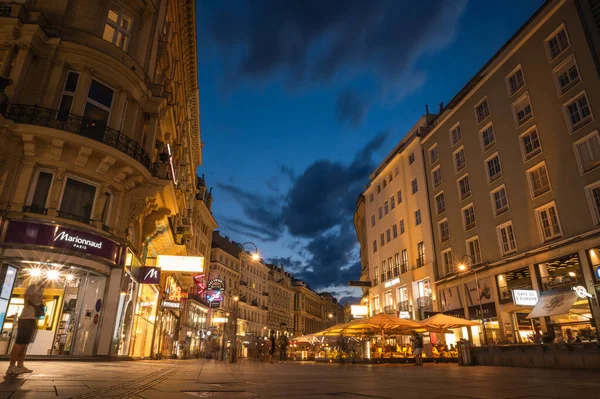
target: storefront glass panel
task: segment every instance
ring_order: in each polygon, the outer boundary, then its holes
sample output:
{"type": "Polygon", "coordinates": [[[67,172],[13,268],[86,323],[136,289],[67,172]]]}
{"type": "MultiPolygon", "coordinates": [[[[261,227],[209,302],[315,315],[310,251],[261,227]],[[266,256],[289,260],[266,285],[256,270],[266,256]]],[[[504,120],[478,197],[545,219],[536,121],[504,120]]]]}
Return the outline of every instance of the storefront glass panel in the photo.
{"type": "Polygon", "coordinates": [[[158,291],[153,285],[141,284],[141,286],[136,306],[134,325],[131,338],[130,351],[131,356],[136,357],[151,357],[152,339],[154,331],[158,300],[158,291]]]}
{"type": "Polygon", "coordinates": [[[547,262],[541,263],[537,265],[541,286],[541,290],[545,292],[548,291],[570,289],[572,286],[584,284],[584,280],[581,271],[580,261],[578,255],[575,253],[570,255],[547,262]]]}
{"type": "Polygon", "coordinates": [[[512,290],[531,290],[533,287],[529,267],[521,268],[497,275],[496,279],[498,287],[499,301],[502,303],[512,302],[512,290]]]}

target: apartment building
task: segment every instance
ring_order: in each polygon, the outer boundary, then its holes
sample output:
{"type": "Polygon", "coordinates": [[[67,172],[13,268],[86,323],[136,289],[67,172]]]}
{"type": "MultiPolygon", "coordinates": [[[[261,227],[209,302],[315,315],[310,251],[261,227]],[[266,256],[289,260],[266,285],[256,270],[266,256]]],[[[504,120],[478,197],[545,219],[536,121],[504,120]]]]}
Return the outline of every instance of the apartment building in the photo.
{"type": "Polygon", "coordinates": [[[267,327],[268,323],[269,267],[262,260],[254,261],[248,253],[248,256],[242,257],[242,261],[240,287],[239,312],[239,317],[244,320],[244,324],[237,334],[255,337],[264,337],[268,335],[267,327]]]}
{"type": "MultiPolygon", "coordinates": [[[[427,114],[418,121],[407,136],[399,143],[370,176],[370,181],[364,193],[364,204],[359,199],[358,208],[365,207],[366,223],[366,243],[361,243],[361,252],[366,248],[368,259],[368,273],[372,283],[368,293],[370,314],[384,313],[398,315],[399,317],[419,320],[436,309],[434,261],[434,256],[427,188],[428,180],[425,173],[421,137],[426,133],[428,124],[435,115],[427,114]]],[[[365,235],[358,230],[356,234],[360,237],[365,235]]]]}
{"type": "Polygon", "coordinates": [[[591,8],[593,1],[551,0],[542,6],[451,101],[430,124],[430,131],[422,140],[424,152],[439,279],[436,288],[440,311],[485,322],[483,329],[472,328],[474,342],[527,342],[537,333],[565,334],[568,328],[585,339],[599,327],[600,315],[597,299],[600,279],[598,251],[600,240],[600,138],[599,131],[600,83],[596,49],[598,30],[591,8]],[[559,308],[543,305],[559,301],[559,308]]]}
{"type": "Polygon", "coordinates": [[[295,293],[292,287],[292,275],[286,272],[283,265],[279,267],[275,265],[271,264],[267,266],[270,268],[269,275],[268,304],[269,311],[268,314],[268,331],[274,330],[278,336],[284,332],[294,333],[294,297],[295,293]]]}
{"type": "Polygon", "coordinates": [[[325,310],[325,301],[320,295],[315,292],[304,282],[298,279],[292,279],[292,287],[295,292],[294,301],[294,328],[296,336],[311,334],[324,330],[327,326],[325,310]]]}

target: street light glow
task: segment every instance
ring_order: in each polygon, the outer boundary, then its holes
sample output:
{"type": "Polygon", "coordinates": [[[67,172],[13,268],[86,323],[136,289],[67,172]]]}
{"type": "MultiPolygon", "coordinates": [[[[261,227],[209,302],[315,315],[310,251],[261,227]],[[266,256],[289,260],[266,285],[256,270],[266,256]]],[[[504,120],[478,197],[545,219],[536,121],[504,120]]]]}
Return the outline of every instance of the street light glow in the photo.
{"type": "Polygon", "coordinates": [[[238,301],[239,299],[239,297],[238,296],[234,296],[233,299],[234,301],[238,301]]]}
{"type": "Polygon", "coordinates": [[[253,261],[257,261],[260,260],[260,255],[256,252],[252,254],[252,259],[253,261]]]}
{"type": "Polygon", "coordinates": [[[461,271],[465,271],[467,268],[468,267],[464,264],[460,264],[459,263],[458,268],[461,271]]]}

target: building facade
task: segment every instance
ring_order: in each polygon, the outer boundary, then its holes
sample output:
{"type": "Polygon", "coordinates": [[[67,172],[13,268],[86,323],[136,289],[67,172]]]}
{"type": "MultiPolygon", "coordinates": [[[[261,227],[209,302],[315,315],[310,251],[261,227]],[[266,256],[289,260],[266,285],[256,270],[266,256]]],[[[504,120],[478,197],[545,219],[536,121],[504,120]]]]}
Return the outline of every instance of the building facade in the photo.
{"type": "Polygon", "coordinates": [[[421,136],[426,133],[429,122],[434,116],[429,114],[420,119],[407,136],[393,150],[370,176],[370,181],[364,193],[364,203],[359,198],[357,214],[364,211],[366,218],[366,238],[360,230],[360,223],[357,224],[357,235],[364,238],[360,248],[367,251],[368,273],[362,273],[371,277],[371,285],[368,302],[370,315],[381,313],[393,314],[403,318],[422,320],[427,313],[437,309],[435,293],[435,257],[433,246],[427,190],[428,181],[425,172],[421,142],[421,136]]]}
{"type": "Polygon", "coordinates": [[[585,339],[597,334],[600,312],[597,299],[600,279],[598,248],[600,244],[600,138],[597,118],[600,101],[600,84],[597,52],[598,32],[591,9],[591,1],[558,0],[546,2],[456,96],[431,123],[430,131],[423,140],[439,279],[437,287],[440,311],[485,322],[483,329],[473,328],[474,342],[528,342],[545,332],[557,337],[571,332],[585,339]],[[564,306],[557,313],[549,310],[532,312],[536,300],[528,301],[523,295],[539,297],[538,304],[565,299],[564,306]],[[580,298],[573,290],[577,285],[580,298]]]}
{"type": "Polygon", "coordinates": [[[325,300],[318,294],[312,290],[303,280],[292,279],[292,287],[295,292],[294,301],[294,322],[295,336],[305,335],[315,333],[324,330],[327,326],[325,307],[325,300]]]}
{"type": "Polygon", "coordinates": [[[332,294],[328,292],[323,292],[318,294],[324,301],[324,309],[326,320],[326,329],[335,325],[344,323],[345,317],[344,308],[332,294]]]}
{"type": "Polygon", "coordinates": [[[286,272],[283,265],[279,267],[271,264],[267,266],[270,268],[269,274],[268,307],[268,331],[274,330],[279,337],[283,332],[294,333],[294,297],[295,293],[292,287],[292,276],[286,272]]]}
{"type": "Polygon", "coordinates": [[[369,262],[369,249],[367,233],[367,227],[366,204],[365,198],[363,194],[360,194],[357,200],[356,208],[353,219],[356,234],[359,245],[361,265],[360,281],[369,285],[360,287],[363,295],[360,304],[369,307],[369,289],[372,280],[370,275],[369,262]]]}
{"type": "Polygon", "coordinates": [[[180,310],[169,315],[160,307],[169,283],[184,289],[192,277],[175,273],[163,276],[160,284],[142,284],[141,268],[148,259],[162,254],[185,255],[206,253],[205,245],[216,222],[197,200],[195,168],[202,163],[197,79],[195,7],[193,2],[156,0],[149,3],[81,1],[0,3],[0,22],[8,34],[0,38],[1,131],[0,206],[2,213],[1,259],[3,280],[9,292],[0,302],[6,317],[1,321],[4,340],[0,347],[2,354],[10,350],[25,288],[37,278],[48,278],[52,285],[43,293],[47,302],[47,315],[30,350],[30,354],[90,355],[173,356],[178,350],[180,310]],[[173,335],[169,342],[161,338],[167,330],[173,335]],[[202,240],[196,227],[205,224],[202,240]]]}

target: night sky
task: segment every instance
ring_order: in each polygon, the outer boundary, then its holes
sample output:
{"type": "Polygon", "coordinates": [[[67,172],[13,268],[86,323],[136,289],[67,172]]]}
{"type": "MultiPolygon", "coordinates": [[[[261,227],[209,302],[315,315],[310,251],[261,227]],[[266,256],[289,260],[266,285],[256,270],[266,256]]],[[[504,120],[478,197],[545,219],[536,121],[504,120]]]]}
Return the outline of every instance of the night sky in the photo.
{"type": "Polygon", "coordinates": [[[435,0],[431,1],[303,0],[250,0],[244,1],[200,0],[197,6],[199,74],[203,152],[203,164],[197,172],[205,175],[215,199],[213,211],[223,235],[239,242],[253,241],[266,261],[285,265],[286,269],[307,282],[314,290],[329,290],[342,301],[360,296],[360,290],[348,287],[348,280],[360,278],[360,260],[352,218],[357,198],[368,182],[369,174],[424,113],[427,103],[431,112],[437,112],[440,102],[448,102],[485,63],[542,4],[543,0],[435,0]]]}

